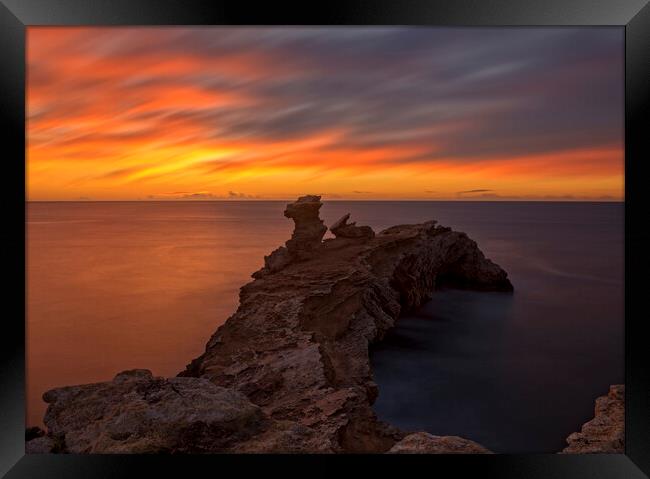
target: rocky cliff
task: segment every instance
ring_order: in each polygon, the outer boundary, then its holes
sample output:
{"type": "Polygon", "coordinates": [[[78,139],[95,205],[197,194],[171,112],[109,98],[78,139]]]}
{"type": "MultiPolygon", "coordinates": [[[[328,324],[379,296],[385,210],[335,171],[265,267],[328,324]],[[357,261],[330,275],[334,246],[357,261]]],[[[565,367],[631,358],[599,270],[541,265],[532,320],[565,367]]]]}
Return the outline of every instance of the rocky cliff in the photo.
{"type": "Polygon", "coordinates": [[[320,196],[306,196],[287,206],[284,214],[296,224],[290,240],[266,257],[264,267],[252,275],[255,279],[241,288],[239,309],[212,335],[203,354],[191,362],[175,379],[154,378],[146,371],[126,372],[107,383],[54,389],[43,396],[49,405],[45,418],[48,434],[36,439],[41,444],[57,443],[56,450],[74,452],[328,452],[404,452],[417,443],[433,452],[488,452],[471,441],[427,435],[413,437],[377,420],[371,407],[378,393],[370,367],[368,345],[381,339],[402,312],[419,307],[439,288],[449,286],[488,291],[513,291],[505,271],[484,256],[475,242],[465,234],[432,222],[394,226],[376,234],[370,227],[348,223],[349,214],[333,224],[334,238],[322,240],[326,229],[319,217],[320,196]]]}

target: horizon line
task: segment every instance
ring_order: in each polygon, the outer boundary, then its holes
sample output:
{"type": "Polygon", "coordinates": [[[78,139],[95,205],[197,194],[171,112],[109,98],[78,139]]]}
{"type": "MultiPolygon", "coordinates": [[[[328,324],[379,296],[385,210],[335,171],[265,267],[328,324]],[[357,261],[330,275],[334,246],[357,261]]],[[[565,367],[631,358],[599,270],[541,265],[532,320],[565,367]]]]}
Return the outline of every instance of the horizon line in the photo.
{"type": "MultiPolygon", "coordinates": [[[[321,198],[321,201],[333,202],[342,201],[367,202],[471,202],[502,203],[525,202],[552,203],[625,203],[625,199],[605,199],[601,198],[585,199],[580,198],[576,199],[565,198],[563,199],[546,199],[524,198],[502,199],[472,199],[468,198],[456,199],[452,198],[446,199],[417,199],[383,199],[321,198]]],[[[181,198],[167,199],[80,199],[32,200],[26,199],[25,203],[97,203],[152,202],[172,202],[195,203],[224,202],[275,202],[294,201],[300,196],[288,198],[234,199],[219,198],[201,199],[185,199],[181,198]]]]}

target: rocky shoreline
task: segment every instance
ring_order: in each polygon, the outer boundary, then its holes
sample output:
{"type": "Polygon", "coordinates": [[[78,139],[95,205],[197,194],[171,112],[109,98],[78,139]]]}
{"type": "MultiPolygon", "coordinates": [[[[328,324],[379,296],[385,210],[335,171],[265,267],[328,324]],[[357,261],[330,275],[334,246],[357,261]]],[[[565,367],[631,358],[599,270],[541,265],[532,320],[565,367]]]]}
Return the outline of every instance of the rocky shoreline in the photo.
{"type": "Polygon", "coordinates": [[[31,431],[27,452],[114,453],[213,453],[217,452],[288,453],[487,453],[491,452],[468,439],[402,431],[378,420],[371,407],[379,392],[372,378],[368,350],[371,343],[381,340],[402,313],[420,307],[440,287],[509,292],[514,290],[504,270],[485,257],[475,242],[465,234],[431,222],[390,227],[376,234],[370,227],[348,223],[348,214],[329,227],[335,238],[322,240],[327,228],[318,216],[322,204],[319,196],[305,196],[288,205],[284,214],[296,223],[292,238],[265,258],[264,267],[253,274],[254,280],[241,288],[239,309],[209,338],[205,351],[174,378],[154,378],[148,370],[124,371],[108,382],[59,388],[44,393],[44,400],[49,404],[44,420],[48,432],[31,431]]]}

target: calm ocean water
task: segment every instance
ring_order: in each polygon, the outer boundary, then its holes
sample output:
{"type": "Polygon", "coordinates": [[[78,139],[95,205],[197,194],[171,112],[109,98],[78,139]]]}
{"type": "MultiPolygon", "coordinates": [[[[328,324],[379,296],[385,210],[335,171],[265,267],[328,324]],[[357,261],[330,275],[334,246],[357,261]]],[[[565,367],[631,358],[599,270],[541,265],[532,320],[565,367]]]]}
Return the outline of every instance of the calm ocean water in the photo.
{"type": "MultiPolygon", "coordinates": [[[[623,382],[623,204],[613,203],[440,202],[340,202],[327,202],[320,211],[327,225],[348,211],[359,224],[369,224],[377,231],[390,225],[437,219],[440,223],[468,233],[488,256],[507,270],[515,287],[514,295],[442,291],[416,315],[402,318],[383,343],[373,348],[372,361],[380,393],[374,409],[381,418],[403,428],[471,438],[498,452],[555,452],[564,446],[564,438],[592,416],[594,397],[605,393],[610,384],[623,382]]],[[[237,307],[239,289],[263,263],[263,256],[289,238],[293,223],[282,216],[283,202],[125,202],[29,203],[27,231],[27,342],[28,424],[40,424],[45,407],[40,395],[50,387],[106,380],[125,368],[145,367],[160,375],[174,375],[202,351],[210,335],[237,307]]]]}

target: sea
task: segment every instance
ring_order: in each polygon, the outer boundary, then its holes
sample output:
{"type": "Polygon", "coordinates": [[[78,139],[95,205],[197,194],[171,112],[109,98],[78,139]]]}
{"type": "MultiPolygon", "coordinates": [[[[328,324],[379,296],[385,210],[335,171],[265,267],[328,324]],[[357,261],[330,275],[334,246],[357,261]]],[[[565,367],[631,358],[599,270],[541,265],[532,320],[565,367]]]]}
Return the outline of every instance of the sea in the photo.
{"type": "MultiPolygon", "coordinates": [[[[400,318],[383,341],[371,347],[371,362],[380,393],[373,407],[379,418],[403,429],[466,437],[498,453],[554,453],[565,447],[565,438],[593,416],[595,398],[624,380],[624,203],[613,202],[357,201],[327,201],[320,212],[327,225],[349,212],[356,224],[372,226],[377,232],[389,226],[434,220],[468,234],[487,256],[506,270],[514,286],[514,294],[440,290],[420,310],[400,318]]],[[[170,376],[179,373],[191,359],[201,354],[210,335],[237,309],[239,289],[263,263],[263,257],[289,238],[294,224],[282,214],[287,201],[177,201],[87,202],[28,202],[27,207],[26,246],[27,289],[26,294],[27,425],[41,425],[46,406],[41,395],[53,387],[110,380],[117,372],[134,368],[149,368],[155,375],[170,376]]]]}

